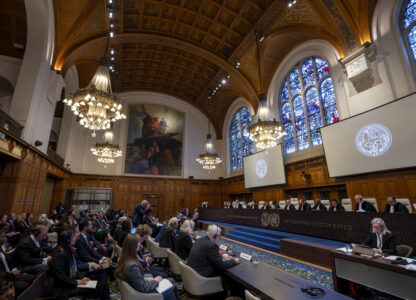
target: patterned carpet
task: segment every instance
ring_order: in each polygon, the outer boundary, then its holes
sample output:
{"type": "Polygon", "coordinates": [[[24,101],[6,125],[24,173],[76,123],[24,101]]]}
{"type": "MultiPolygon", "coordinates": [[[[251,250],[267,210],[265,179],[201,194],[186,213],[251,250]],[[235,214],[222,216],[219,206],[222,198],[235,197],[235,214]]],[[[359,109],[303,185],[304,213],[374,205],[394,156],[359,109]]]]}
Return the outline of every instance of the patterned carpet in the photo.
{"type": "MultiPolygon", "coordinates": [[[[333,289],[332,276],[329,271],[290,259],[278,254],[256,248],[225,238],[220,238],[219,243],[225,245],[233,250],[237,253],[243,252],[252,256],[256,256],[259,261],[273,266],[281,270],[323,286],[327,288],[333,289]]],[[[120,300],[121,298],[117,286],[115,282],[110,282],[109,285],[112,300],[120,300]]],[[[181,300],[192,299],[185,294],[181,294],[181,300]]],[[[200,231],[196,231],[195,234],[201,236],[205,236],[205,232],[200,231]]],[[[180,292],[182,291],[182,283],[177,281],[177,286],[180,292]]]]}

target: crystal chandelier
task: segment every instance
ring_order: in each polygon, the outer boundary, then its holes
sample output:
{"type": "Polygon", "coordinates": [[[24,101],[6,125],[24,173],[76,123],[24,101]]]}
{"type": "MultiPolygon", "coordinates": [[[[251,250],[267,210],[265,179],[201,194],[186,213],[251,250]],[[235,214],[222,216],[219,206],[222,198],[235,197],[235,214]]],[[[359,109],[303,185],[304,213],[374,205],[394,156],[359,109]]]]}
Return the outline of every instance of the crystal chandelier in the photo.
{"type": "Polygon", "coordinates": [[[210,170],[215,169],[218,164],[222,163],[222,160],[218,155],[215,150],[214,145],[212,140],[212,136],[210,133],[210,123],[208,118],[208,129],[207,140],[205,144],[205,153],[201,153],[196,159],[197,162],[201,164],[204,169],[206,169],[210,170]]]}
{"type": "Polygon", "coordinates": [[[274,118],[272,118],[271,113],[269,109],[266,96],[263,90],[259,50],[258,42],[260,42],[256,36],[256,43],[258,60],[259,76],[260,80],[261,92],[259,96],[259,106],[257,114],[251,123],[248,129],[248,135],[251,140],[255,142],[256,147],[262,149],[267,149],[273,147],[277,145],[279,139],[286,134],[282,129],[278,121],[274,118]]]}
{"type": "Polygon", "coordinates": [[[99,143],[97,142],[91,149],[92,153],[98,157],[97,161],[101,163],[108,164],[113,163],[116,161],[114,159],[118,157],[122,156],[122,151],[119,146],[119,145],[112,144],[114,136],[113,131],[109,130],[105,132],[104,137],[104,143],[99,143]]]}
{"type": "Polygon", "coordinates": [[[63,102],[67,104],[78,118],[79,124],[93,131],[92,137],[96,137],[95,130],[105,130],[111,128],[111,123],[121,119],[126,119],[126,116],[122,112],[122,106],[119,99],[117,97],[112,91],[111,86],[109,66],[109,62],[107,58],[108,45],[109,41],[109,34],[107,38],[106,48],[104,57],[100,59],[100,64],[90,83],[85,88],[81,89],[75,93],[73,99],[64,99],[63,102]]]}

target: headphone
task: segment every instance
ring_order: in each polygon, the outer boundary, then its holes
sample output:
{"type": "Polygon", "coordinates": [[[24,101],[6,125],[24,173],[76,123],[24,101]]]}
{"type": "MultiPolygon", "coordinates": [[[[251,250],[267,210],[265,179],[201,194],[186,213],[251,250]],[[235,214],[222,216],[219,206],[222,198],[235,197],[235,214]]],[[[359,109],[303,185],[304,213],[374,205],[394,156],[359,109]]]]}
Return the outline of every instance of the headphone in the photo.
{"type": "Polygon", "coordinates": [[[301,288],[301,291],[305,293],[305,294],[311,298],[315,299],[322,298],[326,293],[322,288],[316,287],[308,287],[306,288],[301,288]]]}

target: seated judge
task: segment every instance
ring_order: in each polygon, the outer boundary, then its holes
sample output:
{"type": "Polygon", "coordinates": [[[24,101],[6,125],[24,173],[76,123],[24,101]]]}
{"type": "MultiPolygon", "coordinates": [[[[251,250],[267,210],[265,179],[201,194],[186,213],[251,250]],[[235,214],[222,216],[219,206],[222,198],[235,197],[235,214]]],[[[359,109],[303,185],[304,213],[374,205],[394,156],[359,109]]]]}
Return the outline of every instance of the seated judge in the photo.
{"type": "Polygon", "coordinates": [[[362,195],[358,194],[354,196],[354,198],[356,202],[355,210],[353,211],[358,212],[376,212],[376,210],[373,204],[364,200],[363,201],[362,195]]]}
{"type": "Polygon", "coordinates": [[[409,213],[409,211],[406,206],[399,202],[397,202],[395,197],[390,195],[387,198],[387,203],[384,212],[387,213],[409,213]]]}
{"type": "Polygon", "coordinates": [[[329,211],[340,211],[344,212],[345,210],[345,208],[339,203],[338,202],[336,199],[332,199],[331,201],[331,205],[329,209],[329,211]]]}
{"type": "Polygon", "coordinates": [[[392,255],[396,254],[397,252],[395,237],[387,228],[383,219],[379,218],[375,218],[371,221],[372,231],[368,236],[364,244],[368,246],[373,248],[376,253],[384,253],[392,255]]]}
{"type": "MultiPolygon", "coordinates": [[[[160,275],[149,280],[145,280],[144,275],[145,271],[139,260],[137,253],[141,246],[138,235],[128,234],[125,239],[122,246],[123,250],[119,259],[115,274],[116,278],[124,281],[134,289],[141,293],[157,293],[156,289],[163,279],[160,275]]],[[[178,299],[174,279],[167,279],[172,283],[174,287],[163,294],[164,299],[174,300],[178,299]]]]}
{"type": "Polygon", "coordinates": [[[302,211],[307,210],[311,210],[311,206],[304,200],[302,199],[300,199],[298,200],[299,206],[298,210],[302,211]]]}
{"type": "Polygon", "coordinates": [[[327,209],[325,205],[321,203],[321,200],[319,199],[315,199],[314,202],[313,210],[316,210],[327,211],[327,209]]]}
{"type": "Polygon", "coordinates": [[[295,206],[292,204],[290,199],[286,199],[285,202],[286,205],[285,206],[284,210],[296,210],[295,206]]]}
{"type": "Polygon", "coordinates": [[[220,256],[219,252],[219,248],[217,244],[221,234],[221,229],[217,226],[212,224],[208,226],[208,227],[206,236],[196,241],[192,248],[189,256],[187,261],[187,265],[194,269],[198,273],[202,276],[206,277],[210,277],[214,276],[221,275],[224,270],[229,268],[239,263],[239,258],[233,258],[227,255],[220,256]]]}
{"type": "Polygon", "coordinates": [[[185,220],[182,224],[180,228],[180,232],[176,240],[176,248],[175,252],[178,256],[184,260],[188,260],[187,259],[192,248],[193,244],[192,236],[194,227],[194,222],[191,220],[185,220]]]}
{"type": "Polygon", "coordinates": [[[242,207],[241,203],[240,205],[238,198],[236,201],[235,199],[235,205],[234,203],[233,208],[237,208],[241,209],[242,207]]]}
{"type": "Polygon", "coordinates": [[[248,209],[257,209],[258,207],[255,202],[256,201],[250,201],[248,204],[248,209]]]}
{"type": "Polygon", "coordinates": [[[174,217],[170,219],[166,228],[162,235],[160,242],[159,241],[159,246],[163,248],[168,248],[174,252],[175,252],[176,242],[176,231],[178,227],[178,218],[174,217]]]}
{"type": "Polygon", "coordinates": [[[202,202],[202,207],[205,208],[210,208],[210,206],[208,202],[202,202]]]}
{"type": "Polygon", "coordinates": [[[227,201],[224,201],[223,208],[230,208],[230,207],[227,201]]]}

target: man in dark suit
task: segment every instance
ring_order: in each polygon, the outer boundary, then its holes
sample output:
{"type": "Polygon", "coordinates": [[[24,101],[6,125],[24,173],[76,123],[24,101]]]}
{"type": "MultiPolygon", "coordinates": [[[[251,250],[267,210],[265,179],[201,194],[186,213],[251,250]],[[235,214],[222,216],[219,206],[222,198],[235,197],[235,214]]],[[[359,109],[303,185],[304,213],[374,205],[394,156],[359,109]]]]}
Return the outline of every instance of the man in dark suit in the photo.
{"type": "Polygon", "coordinates": [[[239,258],[232,258],[229,256],[225,256],[221,257],[219,253],[219,248],[217,244],[221,233],[221,229],[215,225],[209,225],[207,231],[207,235],[203,238],[199,239],[193,246],[189,255],[187,262],[188,266],[192,267],[196,272],[205,277],[210,277],[220,275],[222,271],[235,265],[239,262],[239,258]]]}
{"type": "Polygon", "coordinates": [[[296,210],[295,206],[292,204],[291,205],[291,201],[290,199],[286,199],[285,202],[286,204],[284,210],[296,210]]]}
{"type": "Polygon", "coordinates": [[[134,208],[133,217],[132,221],[135,228],[136,227],[141,224],[142,224],[144,215],[147,214],[152,211],[152,210],[148,201],[146,200],[144,200],[134,208]]]}
{"type": "Polygon", "coordinates": [[[363,200],[362,195],[357,194],[354,198],[356,202],[355,210],[353,211],[358,212],[377,212],[375,207],[374,206],[374,205],[369,202],[363,200]]]}
{"type": "Polygon", "coordinates": [[[91,221],[85,220],[79,224],[79,229],[80,233],[79,237],[76,242],[76,251],[79,258],[81,262],[93,262],[97,264],[101,264],[107,261],[111,266],[112,262],[111,259],[106,257],[94,250],[90,242],[87,231],[88,231],[88,226],[91,221]]]}
{"type": "Polygon", "coordinates": [[[345,209],[342,205],[338,203],[336,199],[332,199],[334,200],[331,200],[331,205],[329,209],[329,211],[340,211],[344,212],[345,210],[345,209]]]}
{"type": "Polygon", "coordinates": [[[368,236],[364,244],[372,248],[377,253],[384,253],[392,255],[396,254],[397,252],[395,237],[387,228],[384,221],[380,218],[375,218],[371,221],[372,231],[368,236]]]}
{"type": "Polygon", "coordinates": [[[47,262],[51,260],[51,257],[46,255],[42,250],[40,246],[40,242],[44,239],[48,231],[47,227],[43,225],[37,225],[31,228],[31,234],[26,237],[19,243],[14,252],[13,257],[14,261],[18,262],[22,272],[29,273],[35,275],[46,269],[47,265],[47,262]]]}
{"type": "Polygon", "coordinates": [[[242,207],[242,206],[239,202],[239,200],[236,200],[234,206],[233,204],[233,208],[237,208],[241,209],[242,207]]]}
{"type": "Polygon", "coordinates": [[[397,202],[395,197],[390,195],[387,197],[388,205],[387,203],[384,212],[387,213],[409,213],[409,211],[406,206],[399,202],[397,202]]]}
{"type": "Polygon", "coordinates": [[[300,199],[298,200],[299,206],[298,210],[302,211],[307,210],[311,210],[311,206],[304,200],[302,199],[300,199]]]}
{"type": "Polygon", "coordinates": [[[325,205],[321,203],[321,200],[319,199],[315,199],[314,203],[313,210],[316,210],[327,211],[327,209],[325,205]]]}
{"type": "Polygon", "coordinates": [[[2,246],[6,240],[5,224],[0,224],[0,273],[8,273],[12,274],[16,278],[14,282],[15,289],[17,290],[17,294],[19,294],[27,288],[32,283],[36,276],[31,274],[23,273],[17,268],[13,264],[6,253],[4,253],[2,246]]]}

